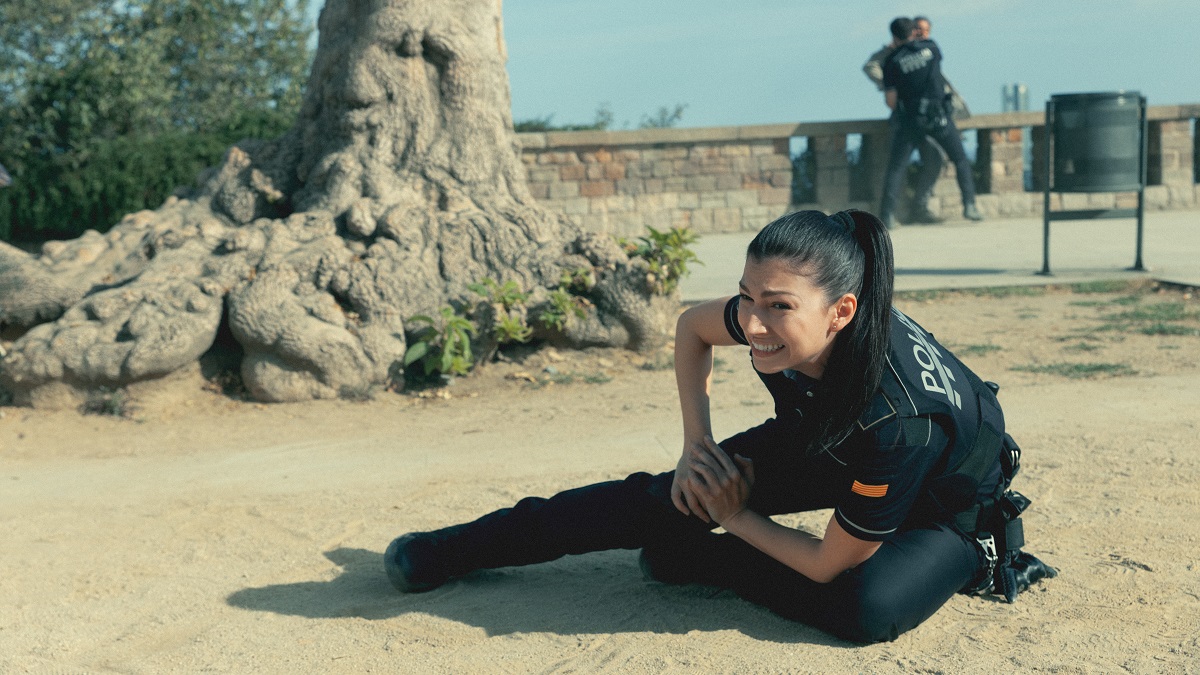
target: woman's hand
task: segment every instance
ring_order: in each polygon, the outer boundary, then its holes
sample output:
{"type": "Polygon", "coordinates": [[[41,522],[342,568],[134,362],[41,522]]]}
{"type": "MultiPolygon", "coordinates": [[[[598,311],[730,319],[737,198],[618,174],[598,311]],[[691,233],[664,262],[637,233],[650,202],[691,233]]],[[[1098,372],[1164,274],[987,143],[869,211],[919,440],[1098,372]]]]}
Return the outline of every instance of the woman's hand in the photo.
{"type": "Polygon", "coordinates": [[[746,509],[754,479],[754,469],[752,461],[737,454],[731,459],[711,437],[706,436],[701,443],[694,443],[685,453],[680,465],[686,463],[689,471],[684,483],[684,491],[699,502],[704,514],[703,519],[707,522],[714,522],[724,525],[746,509]]]}
{"type": "Polygon", "coordinates": [[[693,479],[689,461],[690,455],[690,447],[685,447],[675,471],[671,488],[671,499],[678,510],[686,515],[694,515],[707,523],[712,521],[690,485],[693,479]]]}

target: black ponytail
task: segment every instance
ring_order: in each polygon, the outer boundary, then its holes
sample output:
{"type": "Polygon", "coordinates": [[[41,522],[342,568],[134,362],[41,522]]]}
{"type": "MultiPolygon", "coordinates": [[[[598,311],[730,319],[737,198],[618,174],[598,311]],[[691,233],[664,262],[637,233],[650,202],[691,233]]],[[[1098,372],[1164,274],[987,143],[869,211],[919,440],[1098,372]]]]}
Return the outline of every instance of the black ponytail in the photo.
{"type": "Polygon", "coordinates": [[[773,258],[785,260],[796,270],[805,274],[830,303],[849,292],[859,299],[855,316],[838,335],[821,381],[820,410],[807,452],[814,454],[838,444],[849,434],[867,403],[877,391],[886,363],[890,334],[894,276],[894,263],[891,242],[884,224],[876,217],[863,211],[849,210],[829,216],[819,211],[802,211],[786,215],[767,225],[748,246],[747,256],[759,261],[773,258]]]}

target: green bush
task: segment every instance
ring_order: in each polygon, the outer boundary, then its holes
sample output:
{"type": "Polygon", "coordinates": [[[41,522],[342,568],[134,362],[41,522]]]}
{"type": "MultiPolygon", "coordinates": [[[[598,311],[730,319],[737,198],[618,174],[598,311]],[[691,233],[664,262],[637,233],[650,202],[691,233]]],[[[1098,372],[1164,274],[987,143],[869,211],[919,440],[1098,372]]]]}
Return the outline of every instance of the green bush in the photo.
{"type": "Polygon", "coordinates": [[[4,160],[14,178],[12,184],[0,191],[0,239],[8,241],[34,241],[75,238],[90,228],[104,233],[127,213],[156,208],[178,187],[193,185],[200,170],[219,164],[229,146],[247,137],[271,138],[282,134],[291,122],[281,114],[263,113],[251,116],[211,133],[168,132],[153,136],[135,135],[92,141],[76,152],[4,160]]]}

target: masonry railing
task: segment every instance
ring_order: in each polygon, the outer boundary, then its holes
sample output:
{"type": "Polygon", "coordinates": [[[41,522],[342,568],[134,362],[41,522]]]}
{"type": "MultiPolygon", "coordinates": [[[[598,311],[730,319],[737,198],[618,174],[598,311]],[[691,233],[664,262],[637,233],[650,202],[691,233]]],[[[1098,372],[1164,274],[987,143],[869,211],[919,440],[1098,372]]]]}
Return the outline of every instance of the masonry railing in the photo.
{"type": "MultiPolygon", "coordinates": [[[[754,230],[792,209],[815,208],[829,212],[851,207],[877,212],[888,149],[888,127],[885,119],[726,127],[530,133],[518,134],[531,192],[538,201],[573,218],[584,230],[627,236],[643,234],[645,227],[687,226],[700,233],[754,230]]],[[[987,217],[1041,216],[1045,178],[1041,160],[1045,140],[1044,111],[978,115],[957,123],[968,144],[975,147],[974,165],[979,207],[987,217]]],[[[1200,104],[1152,106],[1148,109],[1148,185],[1145,191],[1146,209],[1180,209],[1200,206],[1196,167],[1200,140],[1195,130],[1200,104]]],[[[1136,193],[1052,194],[1052,209],[1123,208],[1136,201],[1136,193]]],[[[952,220],[962,211],[952,167],[948,162],[932,194],[931,209],[952,220]]]]}

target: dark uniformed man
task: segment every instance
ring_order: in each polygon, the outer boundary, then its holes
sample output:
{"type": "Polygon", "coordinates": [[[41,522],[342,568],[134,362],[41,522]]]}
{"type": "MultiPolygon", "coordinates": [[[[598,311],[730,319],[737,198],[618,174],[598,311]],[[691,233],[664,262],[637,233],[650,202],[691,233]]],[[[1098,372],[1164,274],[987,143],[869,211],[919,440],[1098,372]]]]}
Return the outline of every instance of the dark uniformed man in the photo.
{"type": "MultiPolygon", "coordinates": [[[[910,37],[896,49],[884,64],[883,80],[887,105],[897,112],[898,132],[893,134],[884,185],[880,216],[889,228],[896,224],[895,210],[904,175],[913,149],[926,137],[938,144],[954,164],[963,204],[963,216],[970,220],[983,220],[975,202],[975,189],[970,162],[966,158],[959,133],[950,114],[944,81],[940,67],[942,56],[935,42],[917,37],[910,37]]],[[[892,34],[897,37],[913,35],[915,24],[908,18],[898,18],[891,23],[892,34]]],[[[938,172],[923,172],[921,182],[916,189],[917,195],[927,195],[938,172]]]]}

